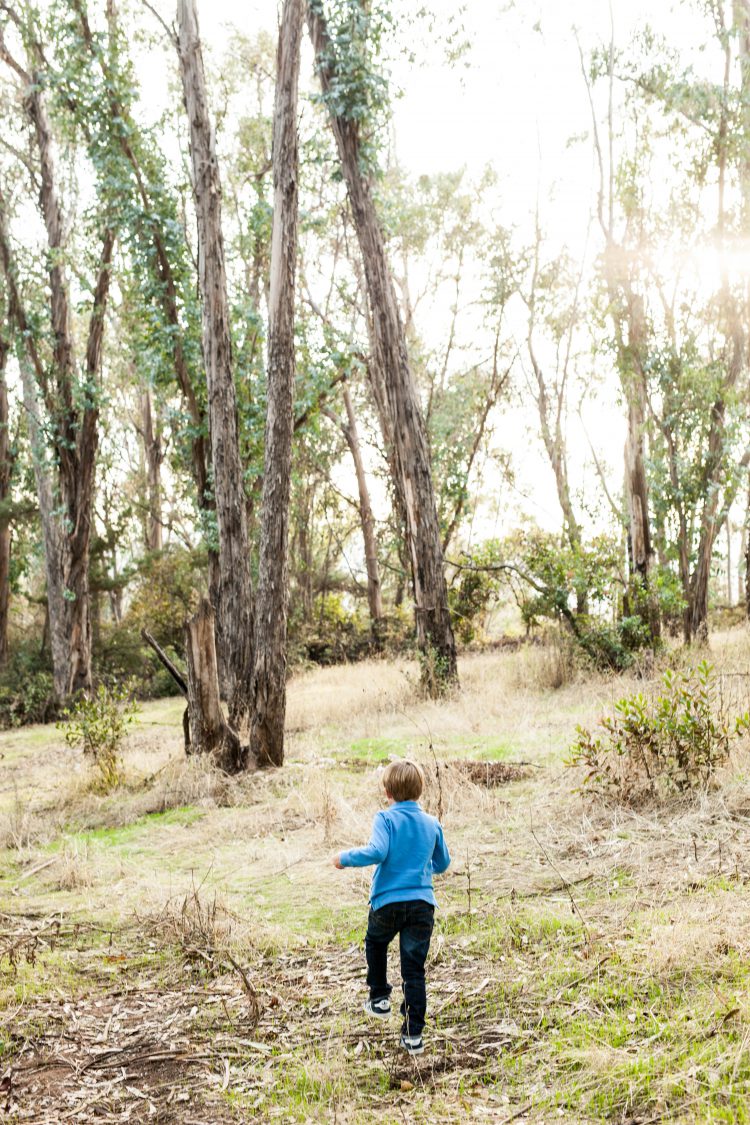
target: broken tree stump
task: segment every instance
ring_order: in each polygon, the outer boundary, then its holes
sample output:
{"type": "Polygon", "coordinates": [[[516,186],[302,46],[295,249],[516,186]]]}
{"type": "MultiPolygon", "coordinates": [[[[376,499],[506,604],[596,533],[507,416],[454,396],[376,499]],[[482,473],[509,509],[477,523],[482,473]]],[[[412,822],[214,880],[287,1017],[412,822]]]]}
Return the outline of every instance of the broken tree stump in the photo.
{"type": "Polygon", "coordinates": [[[227,723],[221,706],[215,640],[215,613],[209,601],[203,598],[196,614],[185,622],[184,630],[187,671],[188,707],[190,734],[190,753],[209,754],[219,768],[228,773],[237,773],[246,767],[249,749],[241,746],[239,736],[227,723]]]}

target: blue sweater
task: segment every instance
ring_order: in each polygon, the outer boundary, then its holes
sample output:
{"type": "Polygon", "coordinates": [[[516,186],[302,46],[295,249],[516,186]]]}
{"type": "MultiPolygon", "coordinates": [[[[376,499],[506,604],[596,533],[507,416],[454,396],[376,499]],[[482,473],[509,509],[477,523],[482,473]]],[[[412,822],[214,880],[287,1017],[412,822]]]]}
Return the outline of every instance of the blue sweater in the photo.
{"type": "Polygon", "coordinates": [[[343,852],[340,856],[340,863],[346,867],[377,865],[372,880],[370,902],[375,911],[388,903],[421,900],[437,905],[432,886],[432,876],[446,870],[450,863],[450,856],[444,840],[442,827],[436,818],[424,812],[415,800],[394,803],[388,810],[377,813],[374,819],[370,842],[364,847],[343,852]]]}

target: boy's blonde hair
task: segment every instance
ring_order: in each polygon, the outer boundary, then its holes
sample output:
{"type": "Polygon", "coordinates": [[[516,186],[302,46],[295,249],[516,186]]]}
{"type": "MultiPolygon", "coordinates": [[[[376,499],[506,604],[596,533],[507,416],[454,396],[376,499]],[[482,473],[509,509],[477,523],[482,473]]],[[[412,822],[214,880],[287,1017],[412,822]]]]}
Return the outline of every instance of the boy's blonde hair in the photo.
{"type": "Polygon", "coordinates": [[[390,763],[385,769],[382,780],[387,793],[397,802],[418,799],[424,789],[424,775],[421,767],[416,763],[409,760],[399,760],[390,763]]]}

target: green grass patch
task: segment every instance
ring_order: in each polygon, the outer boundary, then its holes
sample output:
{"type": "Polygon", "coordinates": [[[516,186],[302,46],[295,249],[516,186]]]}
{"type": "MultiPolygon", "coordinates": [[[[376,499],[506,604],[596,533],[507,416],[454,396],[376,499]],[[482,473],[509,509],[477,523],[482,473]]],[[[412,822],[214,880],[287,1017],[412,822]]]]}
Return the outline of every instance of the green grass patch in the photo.
{"type": "Polygon", "coordinates": [[[340,756],[352,756],[362,758],[374,762],[388,761],[391,756],[404,757],[415,751],[416,747],[415,741],[410,739],[373,737],[359,739],[352,742],[347,751],[339,751],[340,756]]]}
{"type": "MultiPolygon", "coordinates": [[[[372,737],[359,739],[350,743],[348,750],[337,750],[337,756],[359,758],[376,763],[388,761],[392,757],[424,756],[430,753],[428,737],[416,734],[410,738],[389,737],[372,737]]],[[[436,739],[434,743],[435,754],[441,761],[453,758],[474,758],[485,761],[498,761],[510,758],[519,751],[507,741],[493,736],[482,736],[470,735],[436,739]]]]}
{"type": "MultiPolygon", "coordinates": [[[[154,828],[173,825],[188,827],[206,815],[204,811],[191,806],[184,806],[164,811],[148,814],[126,825],[117,827],[99,827],[87,830],[69,831],[50,844],[47,849],[51,852],[58,851],[68,842],[74,842],[82,844],[95,844],[106,847],[118,848],[145,841],[154,828]]],[[[154,842],[153,848],[158,847],[158,843],[154,842]]]]}
{"type": "MultiPolygon", "coordinates": [[[[367,920],[367,903],[347,905],[319,896],[309,885],[300,883],[287,883],[280,881],[265,883],[261,889],[248,894],[247,900],[254,912],[262,916],[264,922],[276,927],[282,927],[292,936],[305,938],[313,943],[348,945],[363,938],[367,920]]],[[[242,893],[241,887],[234,886],[235,893],[242,893]]]]}

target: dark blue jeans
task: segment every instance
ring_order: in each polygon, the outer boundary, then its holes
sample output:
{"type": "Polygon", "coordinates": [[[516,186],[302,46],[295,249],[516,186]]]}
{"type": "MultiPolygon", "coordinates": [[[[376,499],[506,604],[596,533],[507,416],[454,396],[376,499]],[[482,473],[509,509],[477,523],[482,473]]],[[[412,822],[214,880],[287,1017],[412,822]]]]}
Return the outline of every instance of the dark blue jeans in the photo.
{"type": "Polygon", "coordinates": [[[392,989],[387,979],[387,952],[390,942],[399,934],[400,960],[404,999],[400,1009],[404,1018],[402,1033],[412,1036],[420,1036],[425,1022],[426,1004],[425,965],[434,923],[434,906],[420,899],[388,904],[377,910],[370,909],[365,944],[368,971],[367,978],[371,1001],[389,997],[392,989]]]}

